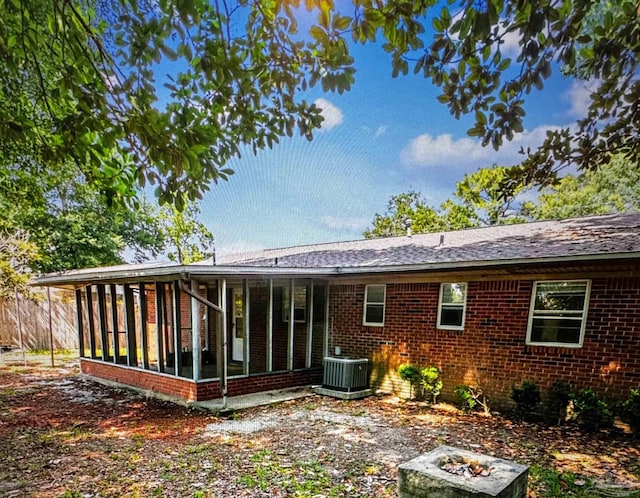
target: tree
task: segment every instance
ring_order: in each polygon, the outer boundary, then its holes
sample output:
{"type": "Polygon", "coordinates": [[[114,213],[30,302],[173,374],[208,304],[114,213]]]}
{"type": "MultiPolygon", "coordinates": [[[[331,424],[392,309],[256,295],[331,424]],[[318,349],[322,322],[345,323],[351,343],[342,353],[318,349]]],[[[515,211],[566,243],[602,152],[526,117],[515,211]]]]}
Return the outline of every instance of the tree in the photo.
{"type": "Polygon", "coordinates": [[[487,168],[482,168],[473,173],[465,175],[462,181],[458,182],[452,198],[445,200],[438,209],[427,205],[422,195],[414,190],[391,197],[385,215],[376,214],[372,228],[364,232],[365,238],[385,237],[406,234],[409,225],[413,233],[425,233],[499,224],[525,222],[526,218],[522,215],[518,196],[528,189],[523,186],[519,186],[506,195],[500,187],[505,178],[509,177],[511,170],[516,167],[495,166],[487,168]]]}
{"type": "Polygon", "coordinates": [[[444,221],[437,209],[429,206],[419,193],[414,190],[391,197],[385,214],[376,214],[374,220],[372,228],[364,232],[364,238],[384,237],[400,235],[405,235],[410,225],[413,233],[424,233],[443,229],[444,221]]]}
{"type": "Polygon", "coordinates": [[[542,220],[547,219],[558,219],[599,214],[640,210],[640,172],[637,167],[630,165],[624,157],[619,155],[609,163],[600,167],[597,171],[588,171],[579,175],[568,175],[562,178],[559,183],[546,189],[539,197],[536,203],[529,203],[527,209],[534,218],[542,220]]]}
{"type": "Polygon", "coordinates": [[[281,1],[135,0],[0,0],[0,83],[0,149],[14,143],[29,145],[29,150],[51,165],[63,158],[111,201],[136,196],[135,187],[154,183],[159,200],[182,207],[186,199],[197,200],[210,185],[234,173],[224,165],[247,148],[255,152],[297,132],[310,139],[322,120],[318,109],[305,101],[303,91],[320,83],[324,91],[346,91],[353,85],[355,70],[349,44],[377,42],[390,54],[393,74],[421,73],[443,91],[439,98],[455,117],[472,112],[476,124],[467,132],[496,148],[522,131],[526,94],[541,88],[557,63],[567,72],[592,81],[596,87],[587,116],[574,128],[551,132],[541,148],[530,152],[521,170],[513,170],[511,181],[532,180],[547,185],[562,166],[575,163],[580,169],[594,169],[619,151],[636,165],[640,156],[638,128],[640,93],[640,30],[636,0],[613,0],[604,8],[589,0],[549,1],[462,0],[454,9],[435,0],[374,2],[365,0],[339,5],[330,0],[281,1]],[[309,10],[317,20],[300,33],[297,14],[309,10]],[[177,74],[158,78],[156,71],[161,61],[172,61],[177,74]],[[518,38],[518,53],[510,58],[502,46],[511,35],[518,38]]]}
{"type": "Polygon", "coordinates": [[[37,254],[29,260],[28,265],[32,271],[44,273],[79,268],[91,267],[122,263],[124,251],[131,253],[134,260],[139,261],[160,255],[164,247],[164,233],[155,207],[141,199],[137,206],[129,208],[121,205],[107,206],[104,198],[92,187],[63,169],[51,173],[39,163],[29,158],[15,163],[13,168],[0,168],[0,211],[3,215],[0,221],[0,229],[10,233],[20,231],[29,234],[29,241],[37,248],[37,254]]]}
{"type": "Polygon", "coordinates": [[[548,187],[534,200],[522,202],[520,196],[532,187],[519,186],[507,196],[500,186],[516,167],[497,166],[482,168],[471,174],[467,174],[457,185],[453,196],[442,203],[439,210],[427,205],[419,192],[412,191],[392,197],[385,215],[376,214],[372,228],[363,233],[366,238],[382,237],[407,234],[408,220],[413,220],[412,229],[414,234],[500,224],[520,223],[532,220],[562,219],[615,212],[640,211],[640,170],[630,165],[623,155],[619,155],[595,171],[587,171],[578,175],[566,175],[555,185],[548,187]]]}
{"type": "Polygon", "coordinates": [[[30,264],[37,256],[37,248],[29,239],[29,234],[19,229],[12,232],[5,230],[0,230],[0,298],[9,299],[13,299],[16,292],[27,295],[29,295],[29,285],[31,278],[31,273],[30,264]]]}
{"type": "Polygon", "coordinates": [[[492,167],[482,168],[471,174],[466,174],[461,182],[457,182],[453,201],[449,200],[443,204],[443,209],[447,212],[462,209],[469,219],[469,225],[478,226],[483,226],[508,223],[520,223],[526,221],[519,213],[519,196],[531,188],[523,185],[516,185],[509,194],[505,195],[502,186],[514,168],[494,165],[492,167]]]}
{"type": "Polygon", "coordinates": [[[173,206],[165,206],[161,212],[169,260],[184,264],[188,264],[204,260],[213,256],[213,249],[214,237],[204,224],[197,220],[200,210],[195,203],[190,203],[181,211],[173,206]]]}

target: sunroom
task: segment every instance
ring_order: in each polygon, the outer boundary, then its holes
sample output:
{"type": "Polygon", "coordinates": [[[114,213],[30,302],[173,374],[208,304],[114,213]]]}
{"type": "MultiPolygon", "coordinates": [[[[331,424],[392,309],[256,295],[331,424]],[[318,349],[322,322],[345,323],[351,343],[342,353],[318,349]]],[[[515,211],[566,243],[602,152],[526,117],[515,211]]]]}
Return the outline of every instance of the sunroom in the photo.
{"type": "Polygon", "coordinates": [[[109,381],[190,401],[201,401],[257,392],[320,383],[327,344],[328,284],[321,276],[304,274],[284,275],[259,269],[243,270],[211,266],[147,265],[130,265],[47,276],[39,280],[40,284],[75,288],[81,369],[85,374],[109,381]]]}

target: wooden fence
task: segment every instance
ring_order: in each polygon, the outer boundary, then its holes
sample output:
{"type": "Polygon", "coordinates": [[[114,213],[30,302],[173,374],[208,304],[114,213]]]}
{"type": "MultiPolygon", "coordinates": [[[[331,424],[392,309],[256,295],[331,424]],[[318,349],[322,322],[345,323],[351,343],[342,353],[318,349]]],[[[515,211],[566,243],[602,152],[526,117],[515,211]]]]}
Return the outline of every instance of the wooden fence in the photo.
{"type": "Polygon", "coordinates": [[[51,327],[54,349],[77,349],[78,345],[76,326],[75,297],[74,292],[57,289],[51,289],[51,307],[49,303],[46,289],[37,289],[33,291],[40,299],[34,301],[18,295],[17,304],[15,299],[9,300],[0,299],[0,345],[17,348],[21,347],[19,324],[22,334],[22,342],[26,350],[49,350],[50,344],[49,313],[51,313],[51,327]]]}

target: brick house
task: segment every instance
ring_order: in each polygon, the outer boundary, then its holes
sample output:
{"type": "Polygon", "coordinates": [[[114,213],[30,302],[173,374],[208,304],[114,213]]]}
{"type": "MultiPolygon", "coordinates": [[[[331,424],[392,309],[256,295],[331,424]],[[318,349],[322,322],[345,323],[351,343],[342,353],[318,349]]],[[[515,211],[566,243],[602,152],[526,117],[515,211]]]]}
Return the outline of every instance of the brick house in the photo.
{"type": "Polygon", "coordinates": [[[640,214],[631,213],[471,229],[451,232],[323,244],[260,251],[192,265],[150,264],[79,270],[41,277],[37,284],[72,288],[76,291],[82,372],[90,375],[191,400],[201,400],[322,382],[323,358],[340,349],[343,356],[369,358],[371,386],[396,392],[403,388],[395,372],[401,363],[440,367],[447,397],[458,384],[480,384],[496,406],[507,403],[510,387],[526,379],[536,380],[543,390],[555,380],[562,380],[577,388],[591,386],[607,398],[624,398],[630,388],[640,387],[640,214]]]}

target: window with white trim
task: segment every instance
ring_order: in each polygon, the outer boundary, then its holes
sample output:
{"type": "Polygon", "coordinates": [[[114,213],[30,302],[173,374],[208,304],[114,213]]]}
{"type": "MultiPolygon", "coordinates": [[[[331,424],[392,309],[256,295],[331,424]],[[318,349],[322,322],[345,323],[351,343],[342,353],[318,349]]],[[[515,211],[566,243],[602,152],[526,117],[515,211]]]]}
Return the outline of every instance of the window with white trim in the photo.
{"type": "Polygon", "coordinates": [[[541,345],[571,347],[581,347],[583,342],[590,287],[590,280],[572,280],[568,281],[540,281],[534,282],[530,309],[526,344],[541,345]]]}
{"type": "MultiPolygon", "coordinates": [[[[302,323],[306,322],[307,294],[307,286],[296,286],[294,289],[294,323],[302,323]]],[[[289,322],[290,305],[289,296],[289,287],[283,287],[282,314],[283,315],[282,322],[289,322]]]]}
{"type": "Polygon", "coordinates": [[[466,311],[467,283],[441,283],[439,301],[437,320],[437,328],[451,330],[463,330],[466,311]]]}
{"type": "Polygon", "coordinates": [[[363,320],[363,325],[372,326],[384,326],[385,308],[386,285],[367,285],[365,288],[365,294],[363,320]]]}

